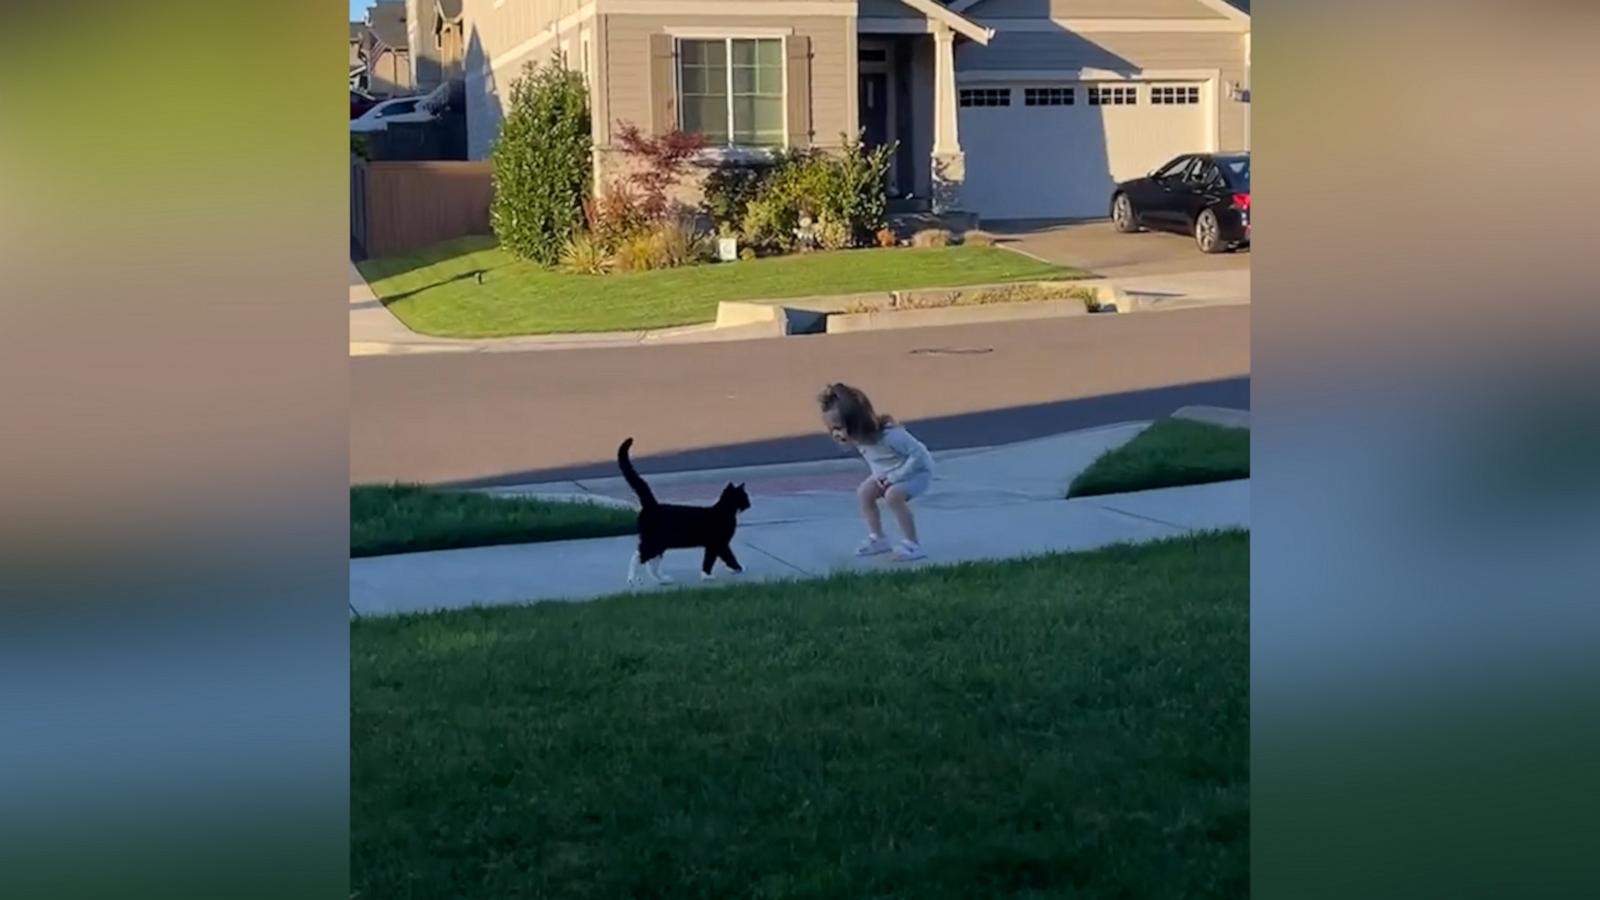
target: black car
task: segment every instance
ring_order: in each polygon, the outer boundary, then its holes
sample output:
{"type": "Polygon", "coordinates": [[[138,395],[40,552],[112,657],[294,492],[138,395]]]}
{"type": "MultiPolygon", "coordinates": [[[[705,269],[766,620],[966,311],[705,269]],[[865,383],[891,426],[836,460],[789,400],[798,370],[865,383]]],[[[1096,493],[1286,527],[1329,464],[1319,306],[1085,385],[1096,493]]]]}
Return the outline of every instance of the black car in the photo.
{"type": "Polygon", "coordinates": [[[1154,170],[1150,175],[1118,184],[1111,198],[1112,221],[1119,232],[1136,232],[1143,228],[1180,232],[1193,235],[1202,253],[1217,253],[1250,244],[1250,157],[1248,153],[1187,153],[1154,170]]]}

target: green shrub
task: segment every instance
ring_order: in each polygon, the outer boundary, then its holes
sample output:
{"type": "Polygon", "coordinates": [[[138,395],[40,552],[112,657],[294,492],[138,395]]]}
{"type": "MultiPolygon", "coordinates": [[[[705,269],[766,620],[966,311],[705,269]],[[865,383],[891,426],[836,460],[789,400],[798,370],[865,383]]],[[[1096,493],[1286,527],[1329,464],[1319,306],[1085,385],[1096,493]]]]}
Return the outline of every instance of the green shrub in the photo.
{"type": "Polygon", "coordinates": [[[822,244],[843,247],[868,242],[886,223],[887,199],[885,178],[893,152],[893,144],[867,151],[857,139],[846,137],[839,153],[805,150],[778,154],[770,168],[752,176],[731,171],[708,177],[707,210],[715,220],[720,215],[729,215],[743,203],[743,214],[738,218],[747,241],[758,246],[786,250],[793,246],[793,235],[802,218],[809,217],[820,225],[831,222],[832,235],[817,234],[822,244]]]}
{"type": "Polygon", "coordinates": [[[757,259],[757,254],[753,247],[743,247],[739,252],[739,258],[744,261],[749,261],[757,259]]]}
{"type": "Polygon", "coordinates": [[[350,151],[352,155],[371,161],[371,152],[369,135],[365,133],[353,132],[350,136],[350,151]]]}
{"type": "Polygon", "coordinates": [[[825,250],[836,250],[845,249],[854,246],[855,240],[850,227],[843,221],[829,217],[825,217],[817,223],[815,228],[818,246],[825,250]]]}
{"type": "Polygon", "coordinates": [[[491,208],[491,222],[502,247],[514,255],[546,265],[555,265],[566,242],[581,227],[584,202],[593,180],[587,90],[581,75],[554,64],[540,67],[530,62],[511,86],[511,102],[492,152],[495,194],[491,208]]]}
{"type": "Polygon", "coordinates": [[[864,239],[886,225],[887,218],[887,175],[895,148],[893,144],[883,145],[868,152],[858,138],[847,138],[837,160],[836,209],[827,210],[838,214],[838,219],[850,226],[852,239],[864,239]]]}
{"type": "Polygon", "coordinates": [[[723,165],[712,170],[702,182],[702,209],[719,230],[736,231],[743,223],[749,203],[756,198],[771,170],[769,166],[723,165]]]}
{"type": "Polygon", "coordinates": [[[755,247],[783,250],[791,249],[795,240],[795,230],[798,226],[798,212],[784,204],[780,198],[764,197],[751,201],[748,205],[742,223],[742,232],[746,243],[755,247]]]}
{"type": "Polygon", "coordinates": [[[596,275],[604,274],[611,265],[607,250],[591,234],[580,232],[569,238],[563,248],[560,260],[560,268],[564,271],[575,274],[596,275]]]}

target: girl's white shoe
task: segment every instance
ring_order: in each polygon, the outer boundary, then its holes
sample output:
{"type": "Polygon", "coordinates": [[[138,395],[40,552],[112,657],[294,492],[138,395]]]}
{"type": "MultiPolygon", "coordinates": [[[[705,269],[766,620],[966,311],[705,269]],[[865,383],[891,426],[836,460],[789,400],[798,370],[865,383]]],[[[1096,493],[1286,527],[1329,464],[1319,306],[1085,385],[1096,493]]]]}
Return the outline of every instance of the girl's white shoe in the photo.
{"type": "Polygon", "coordinates": [[[923,559],[927,556],[918,544],[908,540],[902,540],[895,552],[895,560],[903,562],[909,562],[923,559]]]}
{"type": "Polygon", "coordinates": [[[880,536],[870,535],[856,548],[856,555],[861,557],[879,555],[889,552],[891,548],[887,541],[880,536]]]}

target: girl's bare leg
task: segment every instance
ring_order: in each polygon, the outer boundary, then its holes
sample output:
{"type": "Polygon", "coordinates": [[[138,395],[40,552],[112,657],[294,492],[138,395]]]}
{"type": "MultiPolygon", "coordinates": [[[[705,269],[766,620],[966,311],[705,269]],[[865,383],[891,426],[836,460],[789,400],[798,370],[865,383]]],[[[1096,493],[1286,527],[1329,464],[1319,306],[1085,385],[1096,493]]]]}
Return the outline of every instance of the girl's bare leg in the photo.
{"type": "Polygon", "coordinates": [[[878,505],[878,499],[885,494],[875,477],[870,477],[859,486],[857,493],[860,501],[862,514],[868,526],[869,534],[882,537],[883,532],[881,514],[878,505]]]}
{"type": "Polygon", "coordinates": [[[906,494],[900,486],[896,485],[890,487],[885,495],[888,505],[896,520],[904,537],[913,543],[919,542],[913,517],[906,494]]]}

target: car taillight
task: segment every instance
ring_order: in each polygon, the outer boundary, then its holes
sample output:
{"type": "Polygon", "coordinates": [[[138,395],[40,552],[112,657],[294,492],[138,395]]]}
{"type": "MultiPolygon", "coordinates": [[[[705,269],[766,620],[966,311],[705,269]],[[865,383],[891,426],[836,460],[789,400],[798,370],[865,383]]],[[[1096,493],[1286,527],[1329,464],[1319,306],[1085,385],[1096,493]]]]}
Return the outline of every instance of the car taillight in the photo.
{"type": "Polygon", "coordinates": [[[1232,204],[1234,208],[1241,210],[1248,211],[1250,207],[1250,193],[1235,193],[1232,197],[1232,204]]]}

